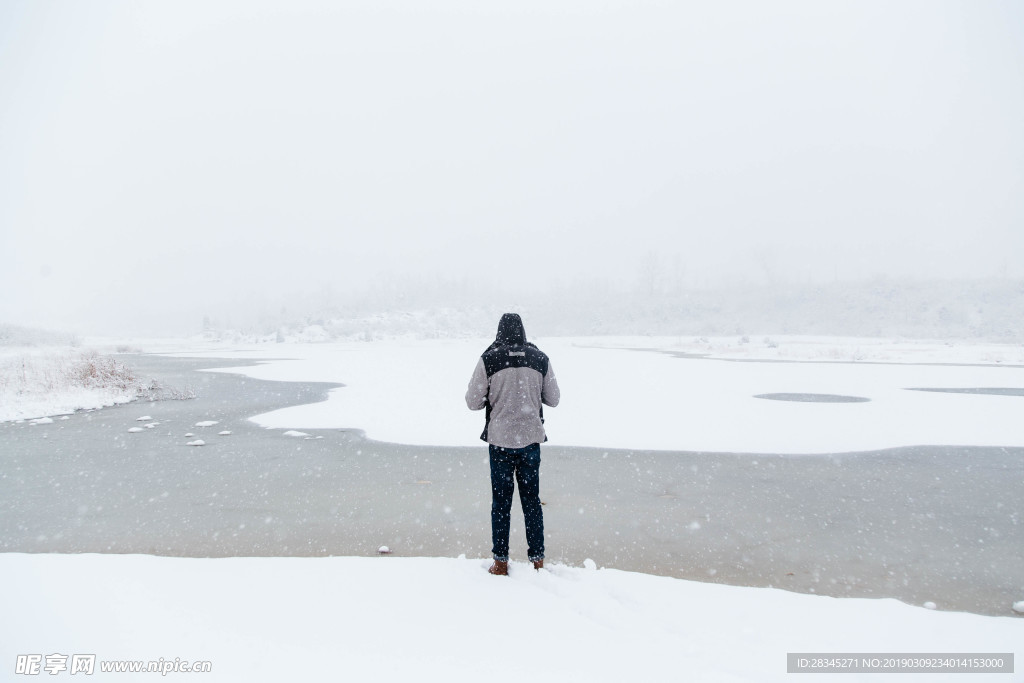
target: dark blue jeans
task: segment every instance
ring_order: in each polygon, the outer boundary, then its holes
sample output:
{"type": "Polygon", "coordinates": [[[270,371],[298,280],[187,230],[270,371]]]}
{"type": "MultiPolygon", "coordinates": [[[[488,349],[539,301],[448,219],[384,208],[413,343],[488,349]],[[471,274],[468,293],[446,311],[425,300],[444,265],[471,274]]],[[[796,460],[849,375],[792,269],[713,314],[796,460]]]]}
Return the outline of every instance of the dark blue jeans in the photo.
{"type": "Polygon", "coordinates": [[[491,512],[493,552],[494,560],[508,561],[509,548],[510,516],[515,483],[518,483],[520,499],[524,515],[529,559],[535,561],[544,558],[544,540],[543,515],[539,493],[540,444],[532,444],[524,448],[512,449],[489,445],[492,492],[492,508],[491,512]]]}

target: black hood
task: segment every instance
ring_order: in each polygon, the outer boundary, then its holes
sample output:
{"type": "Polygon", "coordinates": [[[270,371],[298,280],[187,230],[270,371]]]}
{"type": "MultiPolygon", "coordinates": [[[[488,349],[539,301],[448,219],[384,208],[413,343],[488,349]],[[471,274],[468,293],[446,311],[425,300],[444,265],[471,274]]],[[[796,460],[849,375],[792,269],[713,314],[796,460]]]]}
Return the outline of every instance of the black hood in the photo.
{"type": "Polygon", "coordinates": [[[502,316],[499,324],[495,341],[495,344],[503,346],[510,345],[521,345],[526,343],[526,338],[524,326],[521,318],[519,314],[511,313],[507,313],[502,316]]]}

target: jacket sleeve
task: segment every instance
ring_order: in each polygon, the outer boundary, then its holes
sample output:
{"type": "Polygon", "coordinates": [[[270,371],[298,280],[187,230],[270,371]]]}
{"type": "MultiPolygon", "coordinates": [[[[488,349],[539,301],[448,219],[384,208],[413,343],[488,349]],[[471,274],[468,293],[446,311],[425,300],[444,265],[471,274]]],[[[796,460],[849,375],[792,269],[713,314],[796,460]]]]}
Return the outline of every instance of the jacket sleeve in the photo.
{"type": "Polygon", "coordinates": [[[549,361],[547,372],[544,377],[541,398],[543,403],[548,406],[555,407],[559,404],[560,398],[560,390],[552,366],[549,361]]]}
{"type": "Polygon", "coordinates": [[[488,395],[488,380],[485,367],[481,357],[476,366],[468,386],[465,398],[467,406],[471,410],[479,410],[484,408],[488,395]]]}

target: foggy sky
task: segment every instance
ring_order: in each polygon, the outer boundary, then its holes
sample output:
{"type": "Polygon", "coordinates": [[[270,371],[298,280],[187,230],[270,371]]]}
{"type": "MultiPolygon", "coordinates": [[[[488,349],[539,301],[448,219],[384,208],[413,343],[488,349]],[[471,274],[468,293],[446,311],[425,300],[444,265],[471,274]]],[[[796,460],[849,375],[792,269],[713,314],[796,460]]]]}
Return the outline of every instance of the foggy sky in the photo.
{"type": "Polygon", "coordinates": [[[96,331],[117,321],[197,318],[206,304],[330,287],[334,292],[397,278],[440,278],[536,288],[587,277],[628,288],[652,262],[693,288],[736,281],[823,281],[877,277],[1022,277],[1024,267],[1024,4],[1017,2],[429,2],[3,2],[0,14],[0,321],[96,331]]]}

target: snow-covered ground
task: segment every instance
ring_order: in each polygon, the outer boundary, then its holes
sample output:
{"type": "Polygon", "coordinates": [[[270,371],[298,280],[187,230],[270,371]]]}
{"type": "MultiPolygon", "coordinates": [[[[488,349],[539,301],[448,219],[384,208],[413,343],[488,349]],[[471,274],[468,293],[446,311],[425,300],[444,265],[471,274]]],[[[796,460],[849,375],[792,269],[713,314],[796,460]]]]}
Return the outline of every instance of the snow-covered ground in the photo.
{"type": "MultiPolygon", "coordinates": [[[[96,654],[96,680],[131,680],[123,675],[99,673],[102,661],[210,661],[209,675],[169,674],[167,678],[246,682],[335,680],[438,681],[522,680],[527,681],[778,681],[787,679],[787,653],[1010,653],[1024,641],[1024,620],[935,611],[890,600],[842,599],[692,582],[607,569],[556,566],[537,572],[523,563],[513,564],[508,579],[488,576],[484,560],[457,558],[262,558],[188,559],[143,556],[0,554],[5,589],[0,594],[0,662],[10,676],[18,654],[96,654]]],[[[885,681],[900,678],[894,675],[844,674],[837,681],[885,681]]],[[[951,680],[1005,680],[1005,676],[955,675],[951,680]]]]}
{"type": "MultiPolygon", "coordinates": [[[[10,675],[20,656],[96,654],[96,680],[129,680],[116,674],[101,675],[101,663],[119,660],[211,661],[210,681],[260,681],[371,678],[383,680],[475,680],[510,677],[557,681],[669,680],[726,681],[783,680],[788,652],[850,653],[901,652],[929,653],[1012,652],[1024,641],[1024,620],[930,610],[889,600],[840,599],[767,589],[713,585],[606,569],[553,566],[539,573],[516,563],[509,579],[487,576],[485,559],[441,558],[264,558],[186,559],[142,556],[2,554],[0,558],[0,663],[10,675]]],[[[1024,369],[1004,366],[1024,362],[1019,347],[873,344],[860,340],[707,341],[642,339],[542,339],[563,388],[563,404],[547,414],[552,444],[791,453],[835,452],[913,444],[1024,445],[1020,397],[918,392],[908,388],[1024,387],[1024,369]],[[864,397],[868,402],[828,404],[778,402],[753,398],[764,393],[822,393],[864,397]],[[750,359],[766,356],[855,363],[734,362],[686,359],[636,348],[750,359]],[[985,366],[904,365],[900,363],[979,363],[985,366]]],[[[266,379],[341,382],[326,402],[253,416],[258,423],[277,428],[361,428],[373,438],[402,443],[476,445],[483,416],[466,410],[461,396],[485,339],[190,348],[171,342],[143,347],[182,355],[266,359],[258,366],[226,370],[266,379]]],[[[834,680],[896,680],[905,676],[845,674],[834,680]]],[[[957,682],[981,677],[956,675],[957,682]]]]}
{"type": "MultiPolygon", "coordinates": [[[[804,338],[742,344],[734,340],[687,341],[646,338],[557,338],[539,342],[550,357],[563,392],[563,404],[547,412],[547,431],[552,444],[590,447],[804,454],[844,452],[914,445],[1024,446],[1024,422],[1019,419],[1022,397],[1016,396],[913,391],[917,388],[1024,388],[1024,366],[1024,348],[1005,345],[954,346],[945,344],[804,338]],[[769,400],[758,396],[781,393],[839,395],[868,400],[846,403],[822,403],[769,400]],[[710,358],[695,359],[638,350],[712,354],[710,358]],[[790,358],[808,362],[773,362],[790,358]]],[[[398,340],[367,343],[279,344],[177,351],[183,354],[262,360],[260,365],[222,370],[268,380],[338,382],[346,385],[332,391],[326,402],[288,408],[252,417],[259,425],[279,429],[358,428],[374,439],[397,443],[448,446],[476,446],[484,417],[466,410],[463,398],[471,371],[487,340],[398,340]]]]}
{"type": "Polygon", "coordinates": [[[122,363],[96,353],[65,346],[51,347],[0,347],[0,421],[20,420],[67,414],[84,409],[94,409],[130,402],[145,388],[122,363]]]}

